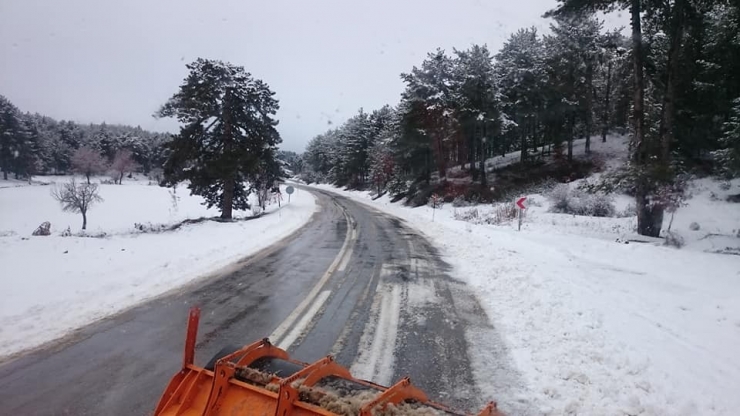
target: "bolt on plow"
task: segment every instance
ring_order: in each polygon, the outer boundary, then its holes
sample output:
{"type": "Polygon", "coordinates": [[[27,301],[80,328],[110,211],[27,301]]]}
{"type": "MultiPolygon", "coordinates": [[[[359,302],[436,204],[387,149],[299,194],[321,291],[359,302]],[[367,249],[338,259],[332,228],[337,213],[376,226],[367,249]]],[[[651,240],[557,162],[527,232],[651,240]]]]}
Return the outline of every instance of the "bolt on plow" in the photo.
{"type": "MultiPolygon", "coordinates": [[[[464,415],[441,404],[430,401],[424,392],[412,384],[408,377],[391,386],[386,387],[352,377],[349,371],[337,363],[329,356],[310,364],[291,359],[286,351],[275,346],[265,339],[240,348],[226,348],[220,352],[203,368],[194,364],[196,339],[200,313],[199,308],[192,308],[189,314],[182,369],[172,379],[160,399],[155,411],[154,416],[195,416],[246,415],[275,416],[294,415],[351,416],[412,415],[464,415]]],[[[492,401],[477,415],[482,416],[503,416],[492,401]]]]}

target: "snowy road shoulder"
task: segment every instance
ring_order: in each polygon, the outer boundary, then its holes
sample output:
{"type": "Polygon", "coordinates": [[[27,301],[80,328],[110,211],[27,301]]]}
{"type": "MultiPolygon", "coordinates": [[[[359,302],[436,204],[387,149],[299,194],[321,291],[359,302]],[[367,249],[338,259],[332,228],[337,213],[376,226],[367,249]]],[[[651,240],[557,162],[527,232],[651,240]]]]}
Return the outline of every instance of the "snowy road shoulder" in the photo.
{"type": "Polygon", "coordinates": [[[0,232],[0,263],[2,267],[0,286],[4,301],[0,303],[0,358],[60,337],[74,329],[181,286],[270,246],[288,236],[307,223],[318,207],[313,196],[308,192],[300,190],[293,194],[289,204],[267,206],[267,214],[255,219],[226,223],[210,221],[187,225],[173,231],[158,233],[120,233],[125,223],[130,229],[134,222],[165,221],[176,223],[184,219],[216,214],[202,207],[199,200],[180,191],[180,214],[171,216],[168,191],[162,188],[142,185],[110,186],[100,189],[107,202],[129,199],[125,210],[120,207],[106,209],[106,202],[91,212],[92,226],[115,232],[106,238],[62,237],[57,230],[48,237],[30,237],[31,226],[52,216],[52,224],[77,223],[77,217],[64,217],[48,195],[48,187],[37,186],[0,189],[0,232]]]}
{"type": "MultiPolygon", "coordinates": [[[[518,232],[511,227],[476,225],[454,220],[452,209],[438,210],[433,221],[430,207],[413,209],[389,202],[386,196],[374,201],[364,192],[348,192],[321,186],[404,219],[431,239],[454,268],[454,275],[469,284],[478,296],[527,386],[497,399],[504,411],[514,414],[628,414],[632,415],[735,414],[740,402],[735,390],[740,383],[740,358],[735,351],[740,342],[740,257],[640,244],[620,244],[610,240],[560,232],[552,227],[540,231],[535,227],[518,232]]],[[[490,377],[497,369],[484,366],[492,345],[476,345],[470,356],[481,365],[476,378],[482,388],[501,391],[490,377]]]]}

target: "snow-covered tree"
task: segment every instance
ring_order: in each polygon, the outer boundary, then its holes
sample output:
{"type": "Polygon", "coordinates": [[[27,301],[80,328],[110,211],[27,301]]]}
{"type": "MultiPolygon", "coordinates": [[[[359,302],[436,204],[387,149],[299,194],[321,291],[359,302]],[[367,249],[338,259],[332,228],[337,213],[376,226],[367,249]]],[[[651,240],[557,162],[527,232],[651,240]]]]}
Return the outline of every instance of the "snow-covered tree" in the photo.
{"type": "Polygon", "coordinates": [[[76,173],[81,174],[85,176],[88,184],[90,184],[90,176],[97,175],[104,173],[107,168],[107,163],[103,156],[96,150],[89,147],[82,147],[74,151],[71,160],[72,170],[76,173]]]}
{"type": "Polygon", "coordinates": [[[733,177],[740,175],[740,97],[734,100],[735,105],[729,120],[724,123],[724,134],[721,140],[721,149],[715,152],[715,156],[724,173],[728,176],[733,177]]]}
{"type": "Polygon", "coordinates": [[[137,168],[137,164],[133,156],[133,152],[127,149],[123,149],[116,152],[116,153],[110,167],[112,177],[117,184],[122,184],[122,180],[126,172],[131,172],[137,168]]]}
{"type": "Polygon", "coordinates": [[[543,105],[544,98],[543,85],[546,79],[545,64],[545,50],[535,28],[521,29],[510,36],[496,56],[496,83],[501,93],[502,101],[502,109],[510,126],[504,136],[509,145],[502,148],[502,153],[517,147],[521,150],[521,160],[525,162],[528,158],[528,150],[538,144],[538,114],[543,105]]]}
{"type": "Polygon", "coordinates": [[[16,156],[17,146],[17,136],[20,130],[19,111],[12,103],[3,96],[0,95],[0,168],[2,168],[4,180],[8,180],[8,173],[12,171],[13,162],[16,156]]]}
{"type": "Polygon", "coordinates": [[[171,185],[187,180],[190,192],[204,197],[208,206],[217,206],[221,211],[221,218],[231,219],[233,209],[248,209],[249,205],[247,200],[248,192],[245,182],[251,175],[258,174],[266,159],[274,157],[274,148],[282,141],[276,129],[277,121],[273,118],[279,107],[273,93],[263,81],[255,79],[241,67],[215,60],[200,59],[186,66],[190,72],[179,89],[158,112],[156,116],[177,118],[182,125],[180,131],[168,145],[169,155],[164,167],[165,184],[171,185]]]}
{"type": "Polygon", "coordinates": [[[406,86],[401,99],[408,102],[411,118],[416,127],[422,130],[429,139],[439,174],[440,178],[445,177],[448,164],[450,160],[450,151],[458,130],[458,123],[454,116],[453,104],[454,62],[443,50],[439,49],[429,54],[419,67],[414,67],[410,73],[401,74],[406,86]]]}
{"type": "Polygon", "coordinates": [[[469,164],[474,182],[478,177],[479,169],[476,169],[476,162],[480,161],[480,177],[483,184],[487,181],[484,169],[484,160],[492,153],[488,150],[500,147],[501,119],[500,97],[496,87],[493,59],[487,47],[478,45],[474,45],[467,50],[455,50],[454,80],[453,88],[452,103],[461,132],[466,139],[457,142],[457,152],[459,156],[467,155],[466,160],[469,164]]]}

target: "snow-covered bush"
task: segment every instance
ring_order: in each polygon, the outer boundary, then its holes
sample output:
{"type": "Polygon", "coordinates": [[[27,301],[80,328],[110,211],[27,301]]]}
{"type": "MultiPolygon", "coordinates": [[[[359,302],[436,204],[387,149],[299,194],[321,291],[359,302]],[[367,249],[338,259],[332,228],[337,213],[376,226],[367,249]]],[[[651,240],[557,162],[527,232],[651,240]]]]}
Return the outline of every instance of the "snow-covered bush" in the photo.
{"type": "Polygon", "coordinates": [[[453,199],[452,204],[453,207],[466,207],[471,206],[476,204],[469,201],[468,201],[462,196],[458,196],[453,199]]]}
{"type": "Polygon", "coordinates": [[[571,213],[572,207],[572,196],[569,187],[566,185],[562,184],[553,188],[547,196],[551,203],[549,211],[557,213],[571,213]]]}
{"type": "Polygon", "coordinates": [[[251,212],[253,217],[256,217],[260,215],[262,211],[262,210],[259,204],[252,204],[251,207],[251,212]]]}
{"type": "Polygon", "coordinates": [[[394,174],[391,179],[387,185],[387,189],[389,193],[393,196],[401,195],[405,195],[409,191],[410,185],[409,181],[408,181],[399,174],[397,175],[394,174]]]}
{"type": "Polygon", "coordinates": [[[157,183],[161,182],[164,176],[164,172],[162,168],[154,168],[149,171],[149,172],[147,176],[150,181],[153,181],[157,183]]]}
{"type": "Polygon", "coordinates": [[[500,224],[505,223],[517,218],[518,214],[518,209],[515,204],[508,203],[505,203],[496,205],[491,213],[485,217],[484,221],[489,224],[500,224]]]}
{"type": "Polygon", "coordinates": [[[679,234],[674,231],[668,231],[665,236],[664,245],[673,247],[678,248],[682,248],[685,243],[684,238],[679,234]]]}
{"type": "Polygon", "coordinates": [[[153,224],[149,222],[147,223],[134,223],[134,229],[139,232],[143,233],[160,232],[167,230],[167,225],[163,224],[153,224]]]}
{"type": "Polygon", "coordinates": [[[472,208],[474,209],[468,210],[454,211],[454,218],[457,220],[475,223],[480,223],[480,214],[477,208],[472,208]]]}
{"type": "Polygon", "coordinates": [[[586,214],[582,215],[589,215],[599,217],[612,217],[616,215],[616,210],[613,199],[609,195],[603,194],[588,194],[584,200],[585,204],[582,208],[586,214]]]}
{"type": "Polygon", "coordinates": [[[508,203],[503,203],[494,206],[492,210],[487,212],[482,212],[477,208],[455,211],[454,218],[457,220],[468,222],[475,224],[489,224],[498,225],[506,223],[517,218],[518,213],[518,209],[514,204],[508,203]]]}
{"type": "Polygon", "coordinates": [[[634,203],[629,203],[622,211],[617,214],[618,217],[626,218],[629,217],[634,217],[637,215],[637,211],[636,206],[634,203]]]}
{"type": "Polygon", "coordinates": [[[603,193],[588,193],[581,189],[576,188],[572,189],[567,184],[561,184],[552,189],[547,196],[551,203],[549,212],[600,217],[610,217],[615,216],[616,212],[613,199],[610,195],[603,193]]]}

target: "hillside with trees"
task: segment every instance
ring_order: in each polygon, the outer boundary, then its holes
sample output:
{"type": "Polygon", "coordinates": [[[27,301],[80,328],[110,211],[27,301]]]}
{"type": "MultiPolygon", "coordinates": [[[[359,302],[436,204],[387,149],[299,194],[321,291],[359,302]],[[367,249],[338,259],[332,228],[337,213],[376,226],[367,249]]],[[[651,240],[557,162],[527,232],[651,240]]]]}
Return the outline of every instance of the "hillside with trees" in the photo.
{"type": "Polygon", "coordinates": [[[356,188],[372,188],[379,194],[388,192],[415,205],[423,204],[433,191],[450,194],[449,178],[460,176],[459,166],[471,183],[464,192],[466,198],[484,201],[504,197],[491,190],[484,161],[497,155],[520,151],[520,166],[541,166],[546,159],[558,161],[558,180],[580,174],[589,162],[590,140],[606,140],[609,132],[630,133],[630,162],[604,184],[635,196],[639,234],[656,236],[660,233],[665,209],[669,210],[685,174],[739,175],[740,66],[739,3],[723,1],[680,0],[675,2],[590,0],[561,0],[559,6],[544,15],[552,19],[548,34],[524,27],[510,36],[499,51],[493,53],[484,45],[474,45],[464,50],[434,50],[418,65],[400,76],[406,85],[397,104],[368,112],[364,108],[340,126],[312,138],[303,156],[303,179],[356,188]],[[596,12],[628,9],[631,17],[630,38],[623,35],[621,30],[605,30],[596,12]],[[574,157],[573,140],[585,138],[584,157],[574,157]]]}
{"type": "Polygon", "coordinates": [[[127,169],[132,167],[134,162],[143,173],[161,167],[164,158],[162,145],[169,140],[170,134],[150,132],[139,127],[105,124],[83,124],[62,120],[58,120],[38,114],[24,113],[4,97],[0,95],[0,166],[4,179],[11,177],[21,179],[40,174],[50,174],[63,175],[70,173],[78,173],[87,177],[105,173],[109,165],[116,164],[127,169]],[[125,154],[130,160],[122,164],[125,154]]]}

